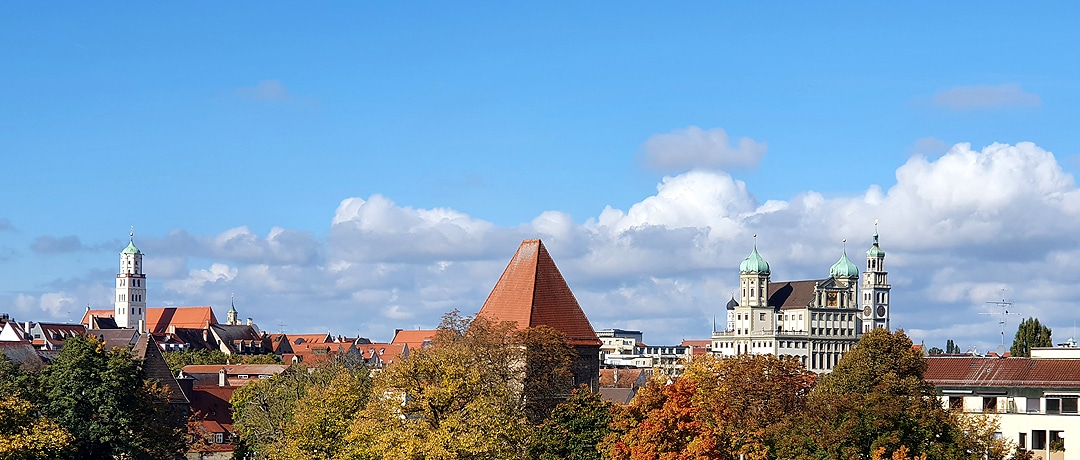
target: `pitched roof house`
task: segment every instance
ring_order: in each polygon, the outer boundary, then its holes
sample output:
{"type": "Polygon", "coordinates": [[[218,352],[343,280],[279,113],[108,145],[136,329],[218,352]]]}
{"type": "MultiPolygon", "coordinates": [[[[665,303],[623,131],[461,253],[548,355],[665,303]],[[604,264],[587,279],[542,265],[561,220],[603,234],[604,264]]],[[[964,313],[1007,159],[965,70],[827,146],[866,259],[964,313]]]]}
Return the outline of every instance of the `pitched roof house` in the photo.
{"type": "Polygon", "coordinates": [[[574,385],[587,384],[595,391],[598,387],[600,340],[547,250],[539,239],[523,241],[489,295],[477,316],[497,322],[506,321],[514,322],[519,329],[544,325],[563,333],[578,353],[574,366],[574,385]]]}
{"type": "Polygon", "coordinates": [[[924,379],[933,385],[943,405],[953,411],[997,414],[1001,435],[1017,443],[1021,448],[1034,452],[1036,456],[1051,460],[1077,458],[1075,441],[1068,441],[1070,448],[1065,449],[1067,440],[1080,437],[1080,349],[1032,349],[1032,357],[986,357],[966,355],[928,356],[924,379]]]}

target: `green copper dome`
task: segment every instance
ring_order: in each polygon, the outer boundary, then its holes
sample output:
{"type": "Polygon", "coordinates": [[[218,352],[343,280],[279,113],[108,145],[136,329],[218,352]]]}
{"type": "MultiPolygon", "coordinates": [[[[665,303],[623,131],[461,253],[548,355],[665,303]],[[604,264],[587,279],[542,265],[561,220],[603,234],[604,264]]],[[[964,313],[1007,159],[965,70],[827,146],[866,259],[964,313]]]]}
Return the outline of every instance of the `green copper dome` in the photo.
{"type": "Polygon", "coordinates": [[[885,256],[885,251],[880,248],[878,238],[878,233],[875,229],[873,236],[873,244],[871,248],[867,252],[867,256],[870,257],[876,258],[885,256]]]}
{"type": "Polygon", "coordinates": [[[858,267],[848,259],[845,251],[842,256],[830,269],[830,276],[834,278],[853,278],[858,277],[858,267]]]}
{"type": "Polygon", "coordinates": [[[122,254],[143,254],[133,243],[133,241],[129,241],[129,245],[120,253],[122,254]]]}
{"type": "Polygon", "coordinates": [[[758,252],[755,244],[753,251],[740,265],[740,273],[745,274],[769,274],[770,272],[769,264],[762,258],[758,252]]]}

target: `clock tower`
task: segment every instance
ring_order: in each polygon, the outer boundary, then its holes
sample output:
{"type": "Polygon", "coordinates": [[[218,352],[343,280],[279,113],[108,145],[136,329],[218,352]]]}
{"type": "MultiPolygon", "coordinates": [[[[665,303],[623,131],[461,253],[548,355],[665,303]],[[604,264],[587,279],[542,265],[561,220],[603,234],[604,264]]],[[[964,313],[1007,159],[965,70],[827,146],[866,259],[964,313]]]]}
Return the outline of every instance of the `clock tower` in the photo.
{"type": "Polygon", "coordinates": [[[862,308],[861,314],[863,333],[868,332],[873,328],[890,328],[890,296],[891,287],[888,283],[887,274],[884,268],[885,251],[880,248],[876,220],[875,222],[875,231],[873,235],[873,245],[867,252],[867,266],[864,274],[862,286],[862,308]]]}

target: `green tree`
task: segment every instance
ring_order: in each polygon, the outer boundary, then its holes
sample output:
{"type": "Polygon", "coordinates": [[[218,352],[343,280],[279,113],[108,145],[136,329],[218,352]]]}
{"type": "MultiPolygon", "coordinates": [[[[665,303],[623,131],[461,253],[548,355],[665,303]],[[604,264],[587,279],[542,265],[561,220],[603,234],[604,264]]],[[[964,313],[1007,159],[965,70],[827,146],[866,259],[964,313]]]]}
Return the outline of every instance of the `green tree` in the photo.
{"type": "Polygon", "coordinates": [[[251,355],[230,355],[218,350],[181,350],[163,352],[163,355],[173,374],[177,374],[185,365],[224,364],[228,363],[237,364],[280,364],[281,360],[278,356],[273,354],[251,355]]]}
{"type": "Polygon", "coordinates": [[[824,376],[809,397],[807,410],[803,412],[778,448],[778,457],[797,459],[822,458],[918,458],[981,459],[1002,457],[988,456],[987,449],[973,449],[991,442],[992,432],[984,439],[985,430],[972,430],[973,425],[944,409],[932,386],[921,377],[927,365],[922,353],[913,348],[911,340],[901,331],[893,333],[883,329],[876,329],[864,335],[854,349],[846,353],[831,373],[824,376]]]}
{"type": "Polygon", "coordinates": [[[1016,357],[1031,357],[1031,348],[1040,347],[1052,347],[1051,329],[1041,324],[1037,318],[1030,317],[1020,323],[1010,350],[1010,355],[1016,357]]]}
{"type": "Polygon", "coordinates": [[[168,405],[168,391],[163,387],[146,379],[141,366],[128,349],[110,348],[94,337],[76,336],[68,339],[59,354],[41,374],[41,391],[39,405],[42,415],[52,420],[73,436],[73,458],[88,459],[119,457],[138,459],[172,458],[184,450],[185,414],[168,405]]]}
{"type": "Polygon", "coordinates": [[[534,432],[529,444],[528,457],[539,460],[597,460],[601,458],[598,448],[601,442],[611,431],[609,426],[613,420],[612,411],[612,404],[603,400],[598,393],[592,392],[584,386],[575,390],[567,400],[556,407],[548,418],[534,432]]]}
{"type": "Polygon", "coordinates": [[[956,345],[952,339],[947,340],[947,344],[945,352],[948,354],[958,354],[962,352],[959,346],[956,345]]]}
{"type": "Polygon", "coordinates": [[[928,354],[932,356],[936,355],[940,355],[945,353],[945,351],[940,348],[936,347],[932,347],[928,350],[928,354]]]}

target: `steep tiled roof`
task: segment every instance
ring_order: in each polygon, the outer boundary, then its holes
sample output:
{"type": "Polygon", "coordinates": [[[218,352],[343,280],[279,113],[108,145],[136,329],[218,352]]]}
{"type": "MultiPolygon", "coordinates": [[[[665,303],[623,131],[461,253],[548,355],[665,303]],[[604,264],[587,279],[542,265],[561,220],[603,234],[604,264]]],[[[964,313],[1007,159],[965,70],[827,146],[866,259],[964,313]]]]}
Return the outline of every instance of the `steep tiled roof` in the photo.
{"type": "Polygon", "coordinates": [[[599,382],[600,388],[634,388],[644,386],[652,373],[652,369],[630,368],[606,368],[600,369],[599,382]]]}
{"type": "Polygon", "coordinates": [[[164,359],[160,348],[154,340],[153,336],[149,334],[141,334],[133,350],[143,361],[143,369],[147,378],[156,380],[170,391],[170,404],[188,404],[189,402],[164,359]]]}
{"type": "Polygon", "coordinates": [[[925,379],[936,386],[1014,387],[1059,388],[1080,388],[1080,359],[1037,359],[1016,357],[1004,358],[993,358],[966,356],[932,356],[927,358],[927,368],[924,374],[925,379]]]}
{"type": "Polygon", "coordinates": [[[564,333],[572,346],[601,346],[600,341],[569,287],[544,246],[539,239],[523,241],[477,315],[495,321],[514,321],[519,329],[545,325],[564,333]]]}
{"type": "Polygon", "coordinates": [[[26,369],[37,369],[43,367],[43,362],[41,357],[32,345],[28,342],[0,342],[0,355],[5,356],[13,362],[18,363],[26,369]]]}
{"type": "Polygon", "coordinates": [[[815,287],[821,280],[804,280],[800,281],[775,282],[769,284],[770,296],[769,294],[768,305],[781,310],[793,308],[805,308],[813,299],[815,287]]]}
{"type": "Polygon", "coordinates": [[[419,350],[435,336],[438,330],[397,330],[391,343],[396,344],[407,344],[411,350],[419,350]]]}
{"type": "MultiPolygon", "coordinates": [[[[154,335],[161,335],[167,333],[170,325],[179,328],[205,328],[209,325],[219,323],[210,306],[191,306],[189,307],[146,308],[147,326],[154,335]]],[[[90,323],[91,316],[104,317],[114,317],[113,310],[87,310],[80,322],[85,325],[90,323]]]]}
{"type": "Polygon", "coordinates": [[[355,346],[367,364],[390,364],[401,361],[407,357],[409,348],[408,344],[376,343],[371,344],[360,344],[355,346]]]}
{"type": "Polygon", "coordinates": [[[636,392],[636,389],[632,388],[600,388],[599,391],[601,398],[606,401],[618,404],[629,404],[636,392]]]}
{"type": "Polygon", "coordinates": [[[311,344],[318,344],[332,342],[334,338],[328,333],[323,334],[289,334],[288,336],[292,344],[300,344],[304,343],[311,344]]]}

